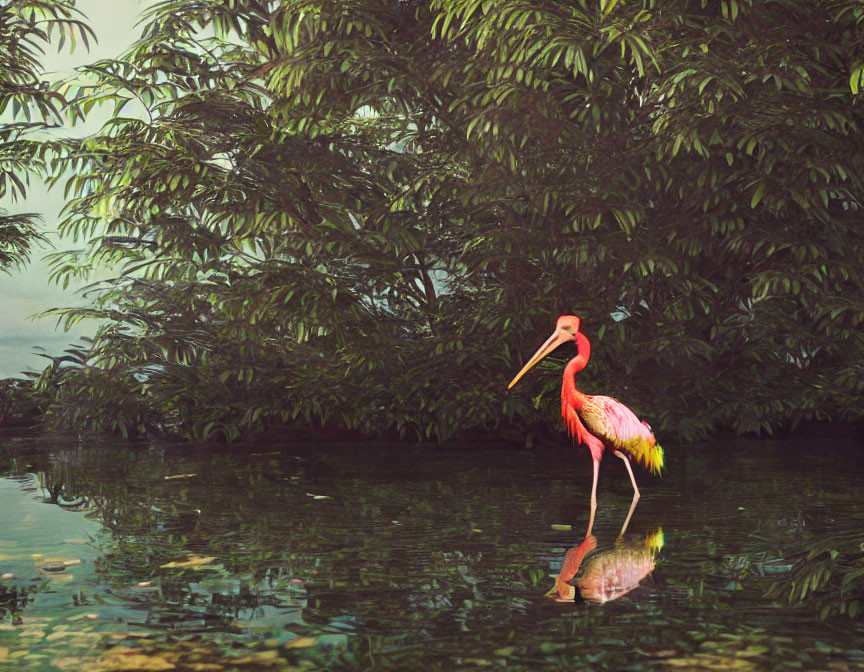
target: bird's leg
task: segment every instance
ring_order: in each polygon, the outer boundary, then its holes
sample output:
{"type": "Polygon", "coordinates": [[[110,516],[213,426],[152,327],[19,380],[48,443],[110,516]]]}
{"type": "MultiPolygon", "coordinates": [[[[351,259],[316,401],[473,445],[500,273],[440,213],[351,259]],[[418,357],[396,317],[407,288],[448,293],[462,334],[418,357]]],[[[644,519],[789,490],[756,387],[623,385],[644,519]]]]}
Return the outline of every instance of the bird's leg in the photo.
{"type": "Polygon", "coordinates": [[[594,459],[593,462],[593,480],[591,496],[590,510],[590,514],[587,533],[586,531],[586,538],[590,536],[592,531],[597,507],[597,499],[596,494],[599,475],[599,460],[594,459]]]}
{"type": "Polygon", "coordinates": [[[620,532],[618,537],[619,541],[624,535],[626,531],[634,511],[639,500],[638,492],[635,492],[628,513],[620,532]]]}
{"type": "Polygon", "coordinates": [[[622,459],[626,465],[634,491],[634,498],[638,500],[640,496],[639,490],[636,484],[635,477],[633,473],[630,461],[627,456],[623,453],[619,451],[615,451],[614,455],[622,459]]]}

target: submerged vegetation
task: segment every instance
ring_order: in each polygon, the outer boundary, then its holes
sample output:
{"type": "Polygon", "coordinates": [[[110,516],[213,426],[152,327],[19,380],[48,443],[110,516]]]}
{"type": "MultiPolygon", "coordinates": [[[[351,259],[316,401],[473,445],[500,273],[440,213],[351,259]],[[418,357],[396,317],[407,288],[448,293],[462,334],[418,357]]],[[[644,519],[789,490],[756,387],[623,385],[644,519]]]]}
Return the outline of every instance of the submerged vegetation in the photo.
{"type": "MultiPolygon", "coordinates": [[[[101,326],[93,340],[71,350],[34,378],[33,393],[47,426],[204,440],[280,426],[441,440],[484,429],[515,437],[556,417],[555,387],[560,363],[508,394],[505,385],[557,313],[578,313],[595,347],[584,388],[623,398],[663,435],[692,439],[717,431],[769,431],[807,419],[860,419],[864,372],[864,248],[860,224],[864,157],[859,99],[864,60],[864,9],[854,0],[727,0],[514,2],[502,0],[365,0],[349,4],[319,0],[216,0],[205,3],[165,0],[147,9],[140,40],[121,58],[94,63],[55,91],[28,89],[45,115],[62,100],[67,119],[81,120],[99,106],[114,112],[99,134],[38,145],[52,160],[35,163],[66,191],[67,204],[60,230],[78,247],[54,253],[54,277],[61,283],[107,265],[117,277],[91,285],[86,306],[50,312],[67,325],[91,317],[101,326]]],[[[0,10],[6,22],[18,6],[68,12],[66,1],[16,2],[0,10]]],[[[0,35],[0,50],[14,58],[14,38],[0,35]]],[[[4,170],[5,184],[17,184],[14,167],[4,170]]]]}

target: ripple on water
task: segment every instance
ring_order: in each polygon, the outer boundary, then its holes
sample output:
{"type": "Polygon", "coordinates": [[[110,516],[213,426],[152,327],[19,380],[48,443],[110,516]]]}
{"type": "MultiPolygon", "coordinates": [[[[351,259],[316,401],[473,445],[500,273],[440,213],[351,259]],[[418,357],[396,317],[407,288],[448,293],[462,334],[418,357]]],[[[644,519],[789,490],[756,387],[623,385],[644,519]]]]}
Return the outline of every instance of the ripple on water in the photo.
{"type": "Polygon", "coordinates": [[[0,568],[14,579],[0,579],[0,662],[14,659],[34,669],[76,669],[86,657],[94,669],[109,669],[121,659],[193,669],[194,664],[253,666],[295,665],[355,669],[375,663],[393,669],[450,669],[503,665],[518,669],[823,669],[849,669],[860,662],[861,627],[848,619],[819,622],[812,607],[788,608],[765,596],[770,583],[787,575],[793,559],[833,535],[864,530],[856,480],[862,464],[856,447],[808,441],[741,442],[669,448],[669,469],[663,480],[637,473],[643,494],[622,543],[616,541],[629,509],[631,489],[623,466],[609,459],[602,466],[594,544],[583,547],[591,469],[585,450],[521,451],[442,451],[370,446],[198,449],[53,442],[47,439],[0,443],[0,568]],[[579,599],[559,603],[545,596],[581,548],[585,550],[567,583],[579,599]],[[169,637],[195,643],[201,650],[165,648],[169,637]],[[617,598],[599,605],[600,594],[617,598]]]}

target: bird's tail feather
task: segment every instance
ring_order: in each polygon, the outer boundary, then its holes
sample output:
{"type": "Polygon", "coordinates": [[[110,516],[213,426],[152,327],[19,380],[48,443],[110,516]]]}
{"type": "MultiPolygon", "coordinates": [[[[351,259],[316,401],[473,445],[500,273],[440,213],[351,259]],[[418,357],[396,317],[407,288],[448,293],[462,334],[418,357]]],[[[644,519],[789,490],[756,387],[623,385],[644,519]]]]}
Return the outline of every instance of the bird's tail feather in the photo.
{"type": "Polygon", "coordinates": [[[658,444],[654,442],[646,442],[642,444],[640,450],[634,451],[634,457],[647,469],[653,474],[658,475],[661,473],[664,465],[664,452],[662,447],[658,444]]]}

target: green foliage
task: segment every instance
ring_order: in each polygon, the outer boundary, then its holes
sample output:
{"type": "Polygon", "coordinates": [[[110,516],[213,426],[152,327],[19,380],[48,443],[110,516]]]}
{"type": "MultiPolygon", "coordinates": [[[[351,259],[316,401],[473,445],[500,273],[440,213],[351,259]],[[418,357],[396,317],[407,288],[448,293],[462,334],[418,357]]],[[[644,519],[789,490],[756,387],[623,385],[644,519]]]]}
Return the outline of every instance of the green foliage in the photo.
{"type": "Polygon", "coordinates": [[[35,423],[39,411],[34,399],[31,381],[16,379],[2,379],[0,383],[0,427],[31,424],[35,423]]]}
{"type": "MultiPolygon", "coordinates": [[[[18,0],[0,5],[0,200],[7,198],[13,202],[26,196],[29,176],[45,169],[56,144],[38,138],[38,133],[62,121],[61,111],[65,101],[58,92],[50,90],[47,82],[43,80],[39,58],[47,45],[63,47],[68,39],[73,48],[79,38],[87,47],[90,29],[75,17],[74,0],[18,0]]],[[[8,213],[0,208],[0,270],[27,260],[34,245],[44,239],[37,229],[38,213],[8,213]]]]}
{"type": "Polygon", "coordinates": [[[229,438],[271,423],[327,423],[368,433],[392,432],[443,439],[465,429],[498,429],[556,419],[558,363],[506,394],[505,384],[563,311],[579,314],[596,350],[582,382],[588,392],[614,394],[645,415],[659,433],[691,439],[716,430],[765,431],[803,419],[860,418],[864,368],[861,201],[864,167],[858,87],[864,58],[861,3],[727,0],[524,2],[497,0],[365,0],[361,2],[234,0],[164,1],[148,10],[142,37],[123,59],[97,62],[61,91],[81,118],[97,105],[114,105],[115,116],[99,134],[71,144],[64,165],[68,203],[62,229],[84,247],[54,256],[59,282],[106,263],[118,269],[118,278],[93,286],[91,306],[59,312],[67,324],[89,317],[106,323],[78,366],[69,368],[49,413],[57,424],[125,432],[168,432],[200,440],[219,433],[229,438]]]}
{"type": "Polygon", "coordinates": [[[864,605],[864,536],[857,532],[822,541],[810,551],[798,557],[790,577],[772,585],[767,595],[782,599],[791,605],[806,602],[819,610],[820,618],[824,620],[830,616],[844,614],[853,619],[861,613],[864,605]]]}

